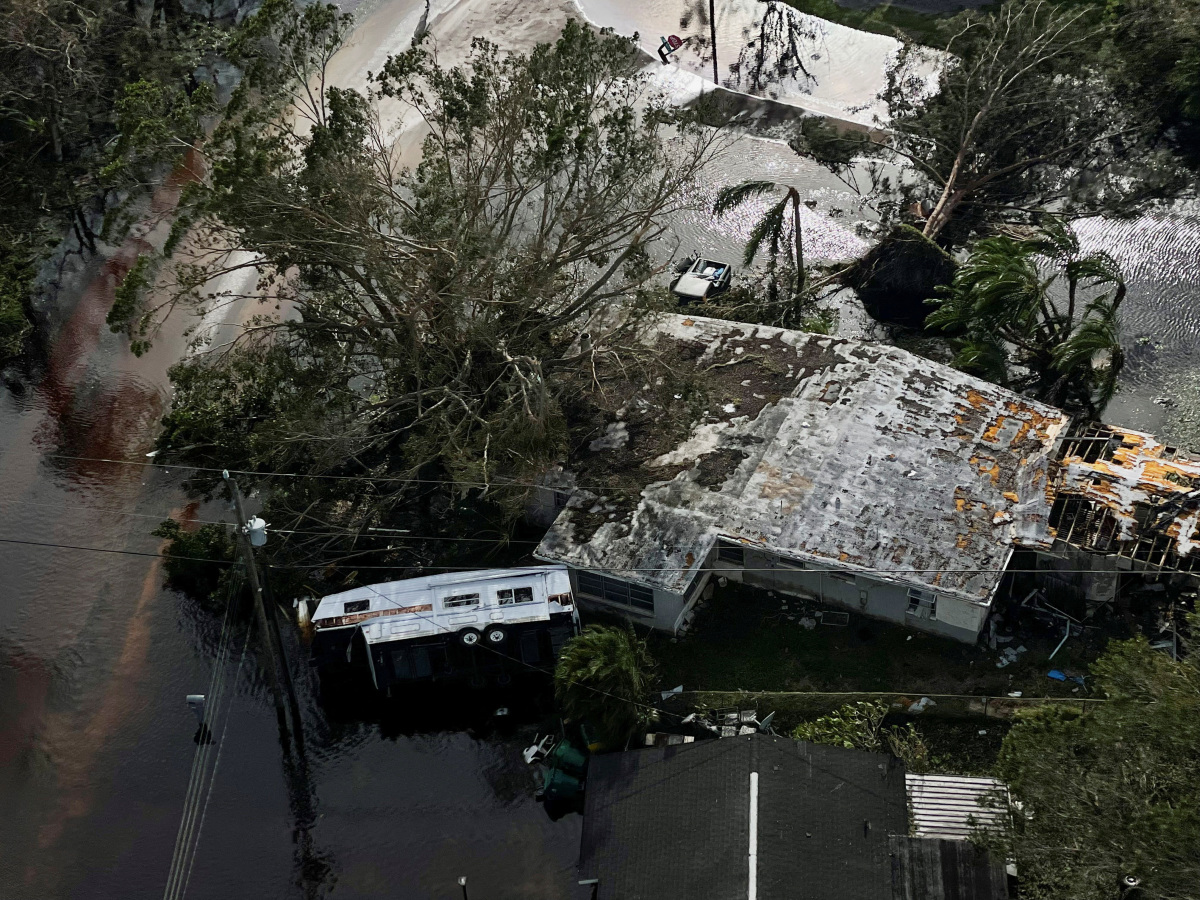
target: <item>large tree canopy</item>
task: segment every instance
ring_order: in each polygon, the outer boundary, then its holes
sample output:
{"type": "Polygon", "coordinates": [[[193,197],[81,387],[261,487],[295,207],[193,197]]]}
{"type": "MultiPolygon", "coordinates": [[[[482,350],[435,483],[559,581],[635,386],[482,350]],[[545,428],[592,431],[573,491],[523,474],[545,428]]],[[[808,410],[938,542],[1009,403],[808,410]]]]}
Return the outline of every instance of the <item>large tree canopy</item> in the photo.
{"type": "Polygon", "coordinates": [[[996,773],[1005,779],[1024,813],[1002,849],[1018,862],[1021,896],[1033,900],[1085,900],[1119,896],[1123,879],[1129,875],[1142,882],[1137,896],[1152,900],[1184,900],[1195,897],[1200,879],[1200,670],[1194,656],[1175,661],[1168,653],[1152,649],[1144,638],[1114,643],[1092,669],[1097,690],[1109,700],[1082,716],[1064,706],[1044,707],[1018,720],[1005,739],[996,773]]]}
{"type": "Polygon", "coordinates": [[[890,69],[884,95],[890,118],[879,125],[887,134],[877,142],[864,134],[832,132],[815,119],[806,120],[794,147],[844,173],[859,154],[897,163],[901,172],[877,166],[873,185],[895,215],[920,206],[925,236],[955,245],[998,222],[1033,222],[1047,210],[1069,217],[1134,211],[1153,199],[1172,196],[1187,187],[1170,152],[1154,143],[1159,133],[1153,111],[1131,101],[1111,80],[1112,69],[1101,64],[1097,51],[1113,30],[1095,8],[1075,5],[1056,6],[1041,0],[1015,0],[993,11],[969,11],[945,22],[944,52],[907,43],[890,69]]]}
{"type": "Polygon", "coordinates": [[[688,185],[717,148],[717,133],[650,95],[633,41],[570,22],[556,43],[513,56],[478,38],[465,65],[444,68],[422,44],[390,59],[374,78],[372,95],[324,86],[324,68],[347,34],[348,20],[333,7],[269,0],[238,40],[255,58],[207,149],[211,175],[189,198],[185,220],[193,236],[178,243],[175,287],[168,301],[143,310],[124,306],[129,330],[145,340],[171,304],[186,303],[209,312],[242,296],[213,290],[237,267],[257,269],[259,313],[232,346],[201,354],[174,371],[178,394],[161,445],[203,465],[372,476],[376,486],[346,502],[352,490],[314,497],[315,488],[277,493],[301,522],[314,516],[364,531],[412,493],[414,477],[442,479],[502,495],[505,484],[526,485],[566,452],[563,401],[584,382],[594,355],[616,352],[622,332],[600,322],[622,319],[653,270],[647,247],[663,233],[663,217],[686,202],[688,185]],[[380,96],[404,110],[400,137],[415,129],[421,138],[419,163],[406,163],[375,109],[380,96]]]}
{"type": "Polygon", "coordinates": [[[221,42],[224,31],[198,15],[186,15],[177,3],[139,3],[126,0],[8,0],[0,6],[0,241],[0,359],[21,351],[29,326],[24,313],[37,265],[48,249],[72,233],[81,251],[96,252],[96,224],[102,220],[110,238],[123,236],[124,217],[112,215],[114,194],[136,202],[143,188],[199,134],[199,115],[210,108],[211,93],[195,77],[198,68],[211,61],[221,42]]]}

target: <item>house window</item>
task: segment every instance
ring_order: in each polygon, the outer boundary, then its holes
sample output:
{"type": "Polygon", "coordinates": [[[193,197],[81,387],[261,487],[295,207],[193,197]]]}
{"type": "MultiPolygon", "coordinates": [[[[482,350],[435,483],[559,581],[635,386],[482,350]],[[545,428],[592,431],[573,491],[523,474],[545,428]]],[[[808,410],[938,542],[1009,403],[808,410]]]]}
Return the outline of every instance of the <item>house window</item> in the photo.
{"type": "Polygon", "coordinates": [[[358,600],[344,603],[344,607],[343,614],[350,614],[368,611],[370,603],[369,600],[358,600]]]}
{"type": "Polygon", "coordinates": [[[476,593],[468,594],[450,595],[443,598],[442,603],[444,609],[478,606],[480,602],[480,595],[476,593]]]}
{"type": "Polygon", "coordinates": [[[937,598],[934,592],[914,588],[910,588],[908,592],[908,602],[907,614],[925,618],[936,619],[936,604],[937,598]]]}
{"type": "Polygon", "coordinates": [[[567,506],[570,496],[569,492],[556,490],[551,493],[553,493],[553,504],[555,509],[559,510],[563,509],[567,506]]]}
{"type": "Polygon", "coordinates": [[[745,552],[743,547],[722,541],[718,543],[718,560],[724,562],[744,567],[745,563],[745,552]]]}
{"type": "Polygon", "coordinates": [[[651,612],[654,610],[653,593],[651,589],[624,581],[588,572],[578,572],[578,581],[580,592],[599,599],[629,607],[651,612]]]}
{"type": "Polygon", "coordinates": [[[804,562],[780,556],[777,560],[777,565],[782,568],[787,568],[799,570],[803,570],[808,568],[808,565],[804,562]]]}
{"type": "Polygon", "coordinates": [[[532,602],[533,600],[533,592],[531,587],[518,587],[510,589],[502,589],[496,591],[496,595],[499,605],[509,605],[532,602]]]}

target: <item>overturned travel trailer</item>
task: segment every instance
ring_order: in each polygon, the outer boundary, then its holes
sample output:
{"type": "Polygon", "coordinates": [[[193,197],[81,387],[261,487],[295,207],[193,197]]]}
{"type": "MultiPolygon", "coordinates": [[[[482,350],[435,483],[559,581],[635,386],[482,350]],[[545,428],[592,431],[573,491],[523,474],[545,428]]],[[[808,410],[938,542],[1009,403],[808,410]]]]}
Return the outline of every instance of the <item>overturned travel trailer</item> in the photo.
{"type": "Polygon", "coordinates": [[[433,681],[465,681],[482,686],[490,679],[506,684],[514,672],[552,668],[562,645],[580,630],[568,572],[564,566],[539,566],[526,568],[478,570],[421,577],[358,588],[322,598],[313,617],[313,663],[326,672],[366,666],[377,689],[387,692],[396,684],[433,681]]]}

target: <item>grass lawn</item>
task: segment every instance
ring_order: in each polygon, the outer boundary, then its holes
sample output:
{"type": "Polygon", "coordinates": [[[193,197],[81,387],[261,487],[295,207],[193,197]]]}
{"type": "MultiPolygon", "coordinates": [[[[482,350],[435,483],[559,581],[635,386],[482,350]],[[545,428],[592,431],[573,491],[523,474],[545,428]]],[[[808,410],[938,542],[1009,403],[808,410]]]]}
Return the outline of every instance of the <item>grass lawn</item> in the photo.
{"type": "Polygon", "coordinates": [[[1087,696],[1076,684],[1053,681],[1045,675],[1052,668],[1082,674],[1102,648],[1103,638],[1072,638],[1051,662],[1047,659],[1062,635],[1049,633],[1021,643],[1027,648],[1016,663],[997,669],[998,653],[983,646],[973,646],[851,613],[847,627],[823,626],[808,631],[800,625],[799,618],[820,608],[818,604],[729,582],[698,612],[690,634],[677,641],[656,631],[649,636],[651,652],[659,664],[661,682],[668,687],[682,683],[688,691],[890,691],[914,694],[962,694],[1000,696],[1019,689],[1026,696],[1087,696]]]}

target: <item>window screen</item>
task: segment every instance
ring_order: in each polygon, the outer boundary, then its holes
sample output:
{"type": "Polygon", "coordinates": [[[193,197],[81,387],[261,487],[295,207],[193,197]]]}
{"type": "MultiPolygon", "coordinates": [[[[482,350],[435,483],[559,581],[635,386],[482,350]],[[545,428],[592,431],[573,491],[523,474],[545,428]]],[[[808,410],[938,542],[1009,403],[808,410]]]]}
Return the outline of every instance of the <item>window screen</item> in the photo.
{"type": "Polygon", "coordinates": [[[614,603],[651,612],[654,608],[652,589],[617,579],[581,571],[578,576],[580,592],[614,603]]]}
{"type": "Polygon", "coordinates": [[[532,587],[518,587],[510,589],[501,589],[496,591],[496,595],[499,605],[508,605],[526,603],[532,602],[534,598],[532,587]]]}
{"type": "Polygon", "coordinates": [[[718,559],[723,562],[731,563],[740,566],[744,566],[745,562],[745,553],[742,547],[727,543],[722,541],[718,543],[718,559]]]}
{"type": "Polygon", "coordinates": [[[909,602],[907,612],[912,615],[925,616],[931,618],[936,618],[936,593],[915,588],[910,588],[908,592],[909,602]]]}
{"type": "Polygon", "coordinates": [[[350,614],[369,611],[370,600],[358,600],[344,603],[343,614],[350,614]]]}
{"type": "Polygon", "coordinates": [[[444,609],[475,606],[479,605],[480,597],[479,593],[470,593],[468,594],[450,595],[443,598],[442,604],[444,609]]]}

